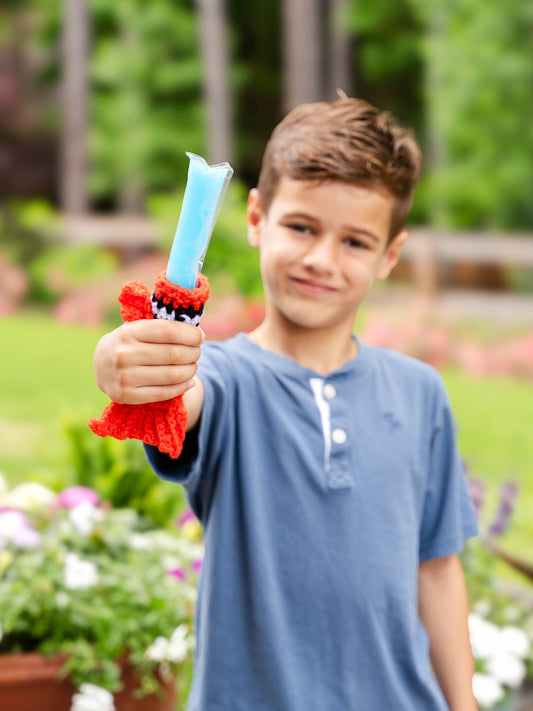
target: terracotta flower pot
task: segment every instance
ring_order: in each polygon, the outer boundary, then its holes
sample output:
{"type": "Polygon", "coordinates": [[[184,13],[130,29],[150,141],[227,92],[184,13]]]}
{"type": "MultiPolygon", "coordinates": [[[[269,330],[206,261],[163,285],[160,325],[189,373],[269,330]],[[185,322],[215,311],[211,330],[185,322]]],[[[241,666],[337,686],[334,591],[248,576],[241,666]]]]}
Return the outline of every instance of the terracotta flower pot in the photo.
{"type": "MultiPolygon", "coordinates": [[[[37,653],[25,653],[21,654],[0,654],[0,691],[1,707],[7,711],[34,711],[38,709],[45,711],[70,711],[73,694],[77,691],[69,680],[58,680],[58,674],[66,657],[58,656],[48,659],[37,653]]],[[[176,703],[175,683],[172,679],[167,681],[161,680],[161,695],[154,694],[138,699],[131,694],[137,685],[132,667],[125,667],[123,674],[124,689],[115,695],[115,703],[116,711],[174,711],[176,703]]]]}

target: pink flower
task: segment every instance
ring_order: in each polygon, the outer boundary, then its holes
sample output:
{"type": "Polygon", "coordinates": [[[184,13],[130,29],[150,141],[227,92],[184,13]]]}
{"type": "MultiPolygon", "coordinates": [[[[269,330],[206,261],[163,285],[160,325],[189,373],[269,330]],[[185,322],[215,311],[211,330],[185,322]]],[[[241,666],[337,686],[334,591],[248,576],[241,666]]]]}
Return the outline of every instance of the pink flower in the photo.
{"type": "Polygon", "coordinates": [[[20,511],[10,510],[12,511],[4,511],[0,513],[0,542],[5,544],[5,541],[9,541],[19,548],[35,547],[39,545],[41,541],[40,534],[30,525],[27,515],[20,511]]]}
{"type": "Polygon", "coordinates": [[[175,569],[168,570],[167,572],[174,577],[178,578],[180,580],[185,580],[185,573],[183,569],[179,568],[175,568],[175,569]]]}
{"type": "Polygon", "coordinates": [[[184,514],[177,519],[177,524],[181,527],[185,525],[186,523],[191,522],[195,523],[197,520],[196,516],[194,514],[191,510],[187,510],[184,514]]]}
{"type": "Polygon", "coordinates": [[[94,506],[98,504],[99,500],[99,495],[94,490],[81,486],[71,486],[62,491],[58,496],[56,502],[58,506],[68,508],[74,508],[83,503],[88,503],[94,506]]]}
{"type": "Polygon", "coordinates": [[[196,560],[192,561],[191,567],[192,567],[193,572],[198,573],[200,572],[202,566],[202,562],[201,558],[196,560]]]}

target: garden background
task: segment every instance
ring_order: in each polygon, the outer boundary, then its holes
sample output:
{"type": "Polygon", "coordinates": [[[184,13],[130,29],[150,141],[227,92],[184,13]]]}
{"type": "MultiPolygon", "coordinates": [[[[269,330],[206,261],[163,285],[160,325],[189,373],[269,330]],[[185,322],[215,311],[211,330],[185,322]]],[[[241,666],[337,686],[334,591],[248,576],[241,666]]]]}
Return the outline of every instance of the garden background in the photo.
{"type": "MultiPolygon", "coordinates": [[[[107,400],[94,385],[91,356],[99,336],[120,322],[116,297],[125,278],[140,278],[150,285],[164,266],[176,225],[187,172],[186,150],[204,155],[210,162],[228,160],[236,170],[204,263],[213,288],[204,324],[209,338],[225,338],[260,321],[262,304],[256,254],[245,245],[245,196],[257,177],[262,150],[271,130],[287,109],[301,102],[335,98],[337,87],[385,108],[413,127],[425,153],[423,175],[410,218],[412,233],[474,242],[482,255],[486,238],[497,238],[503,247],[518,238],[527,256],[533,242],[533,161],[533,6],[520,0],[381,0],[287,0],[277,3],[200,0],[121,0],[112,4],[101,0],[8,0],[0,10],[0,470],[11,487],[34,480],[57,490],[75,482],[96,487],[116,505],[142,506],[142,497],[128,490],[124,478],[145,471],[139,447],[104,445],[86,429],[86,420],[100,413],[107,400]]],[[[390,283],[379,287],[355,325],[363,340],[392,347],[425,359],[440,370],[448,386],[457,419],[460,446],[480,511],[482,530],[499,549],[533,566],[533,434],[533,262],[460,259],[438,266],[437,285],[425,290],[408,259],[401,263],[390,283]]],[[[512,614],[533,630],[531,581],[478,542],[470,546],[465,557],[473,606],[490,600],[492,618],[501,623],[512,614]]],[[[170,528],[186,504],[169,484],[156,482],[146,512],[170,528]]]]}

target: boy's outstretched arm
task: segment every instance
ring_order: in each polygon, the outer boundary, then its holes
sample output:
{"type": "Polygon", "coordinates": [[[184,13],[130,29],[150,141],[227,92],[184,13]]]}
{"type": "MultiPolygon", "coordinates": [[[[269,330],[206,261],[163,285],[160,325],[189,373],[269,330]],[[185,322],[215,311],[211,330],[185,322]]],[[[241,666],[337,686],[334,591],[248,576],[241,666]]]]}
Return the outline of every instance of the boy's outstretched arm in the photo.
{"type": "Polygon", "coordinates": [[[201,351],[200,346],[206,336],[199,327],[179,322],[153,319],[128,322],[102,337],[96,347],[94,357],[94,369],[97,386],[115,402],[133,405],[167,400],[180,395],[184,395],[184,403],[188,412],[187,431],[195,426],[199,418],[203,403],[203,388],[199,379],[195,376],[201,351]]]}
{"type": "Polygon", "coordinates": [[[430,658],[434,672],[451,711],[479,711],[472,689],[472,678],[474,671],[474,663],[470,643],[468,627],[468,599],[462,564],[457,554],[446,557],[431,559],[422,562],[419,567],[419,611],[420,617],[428,633],[430,644],[430,658]]]}

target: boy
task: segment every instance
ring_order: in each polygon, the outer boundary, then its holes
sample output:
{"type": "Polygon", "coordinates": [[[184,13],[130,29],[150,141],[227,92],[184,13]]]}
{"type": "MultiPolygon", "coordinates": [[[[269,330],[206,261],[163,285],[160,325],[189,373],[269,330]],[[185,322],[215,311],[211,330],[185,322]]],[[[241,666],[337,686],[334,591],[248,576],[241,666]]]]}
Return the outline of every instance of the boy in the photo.
{"type": "Polygon", "coordinates": [[[467,626],[467,596],[458,552],[477,527],[455,441],[453,415],[440,377],[428,365],[392,352],[363,345],[352,334],[354,319],[375,278],[385,280],[398,261],[407,234],[403,228],[422,161],[415,140],[389,117],[362,101],[345,98],[338,101],[300,106],[282,120],[267,145],[257,189],[251,190],[248,202],[248,240],[260,252],[266,309],[265,321],[252,333],[201,347],[201,330],[185,324],[153,320],[127,323],[101,340],[94,357],[98,385],[115,401],[136,404],[183,395],[189,416],[183,453],[177,461],[147,446],[148,458],[158,476],[182,483],[204,529],[205,553],[197,609],[197,655],[189,711],[458,711],[478,709],[472,693],[473,665],[467,626]]]}

